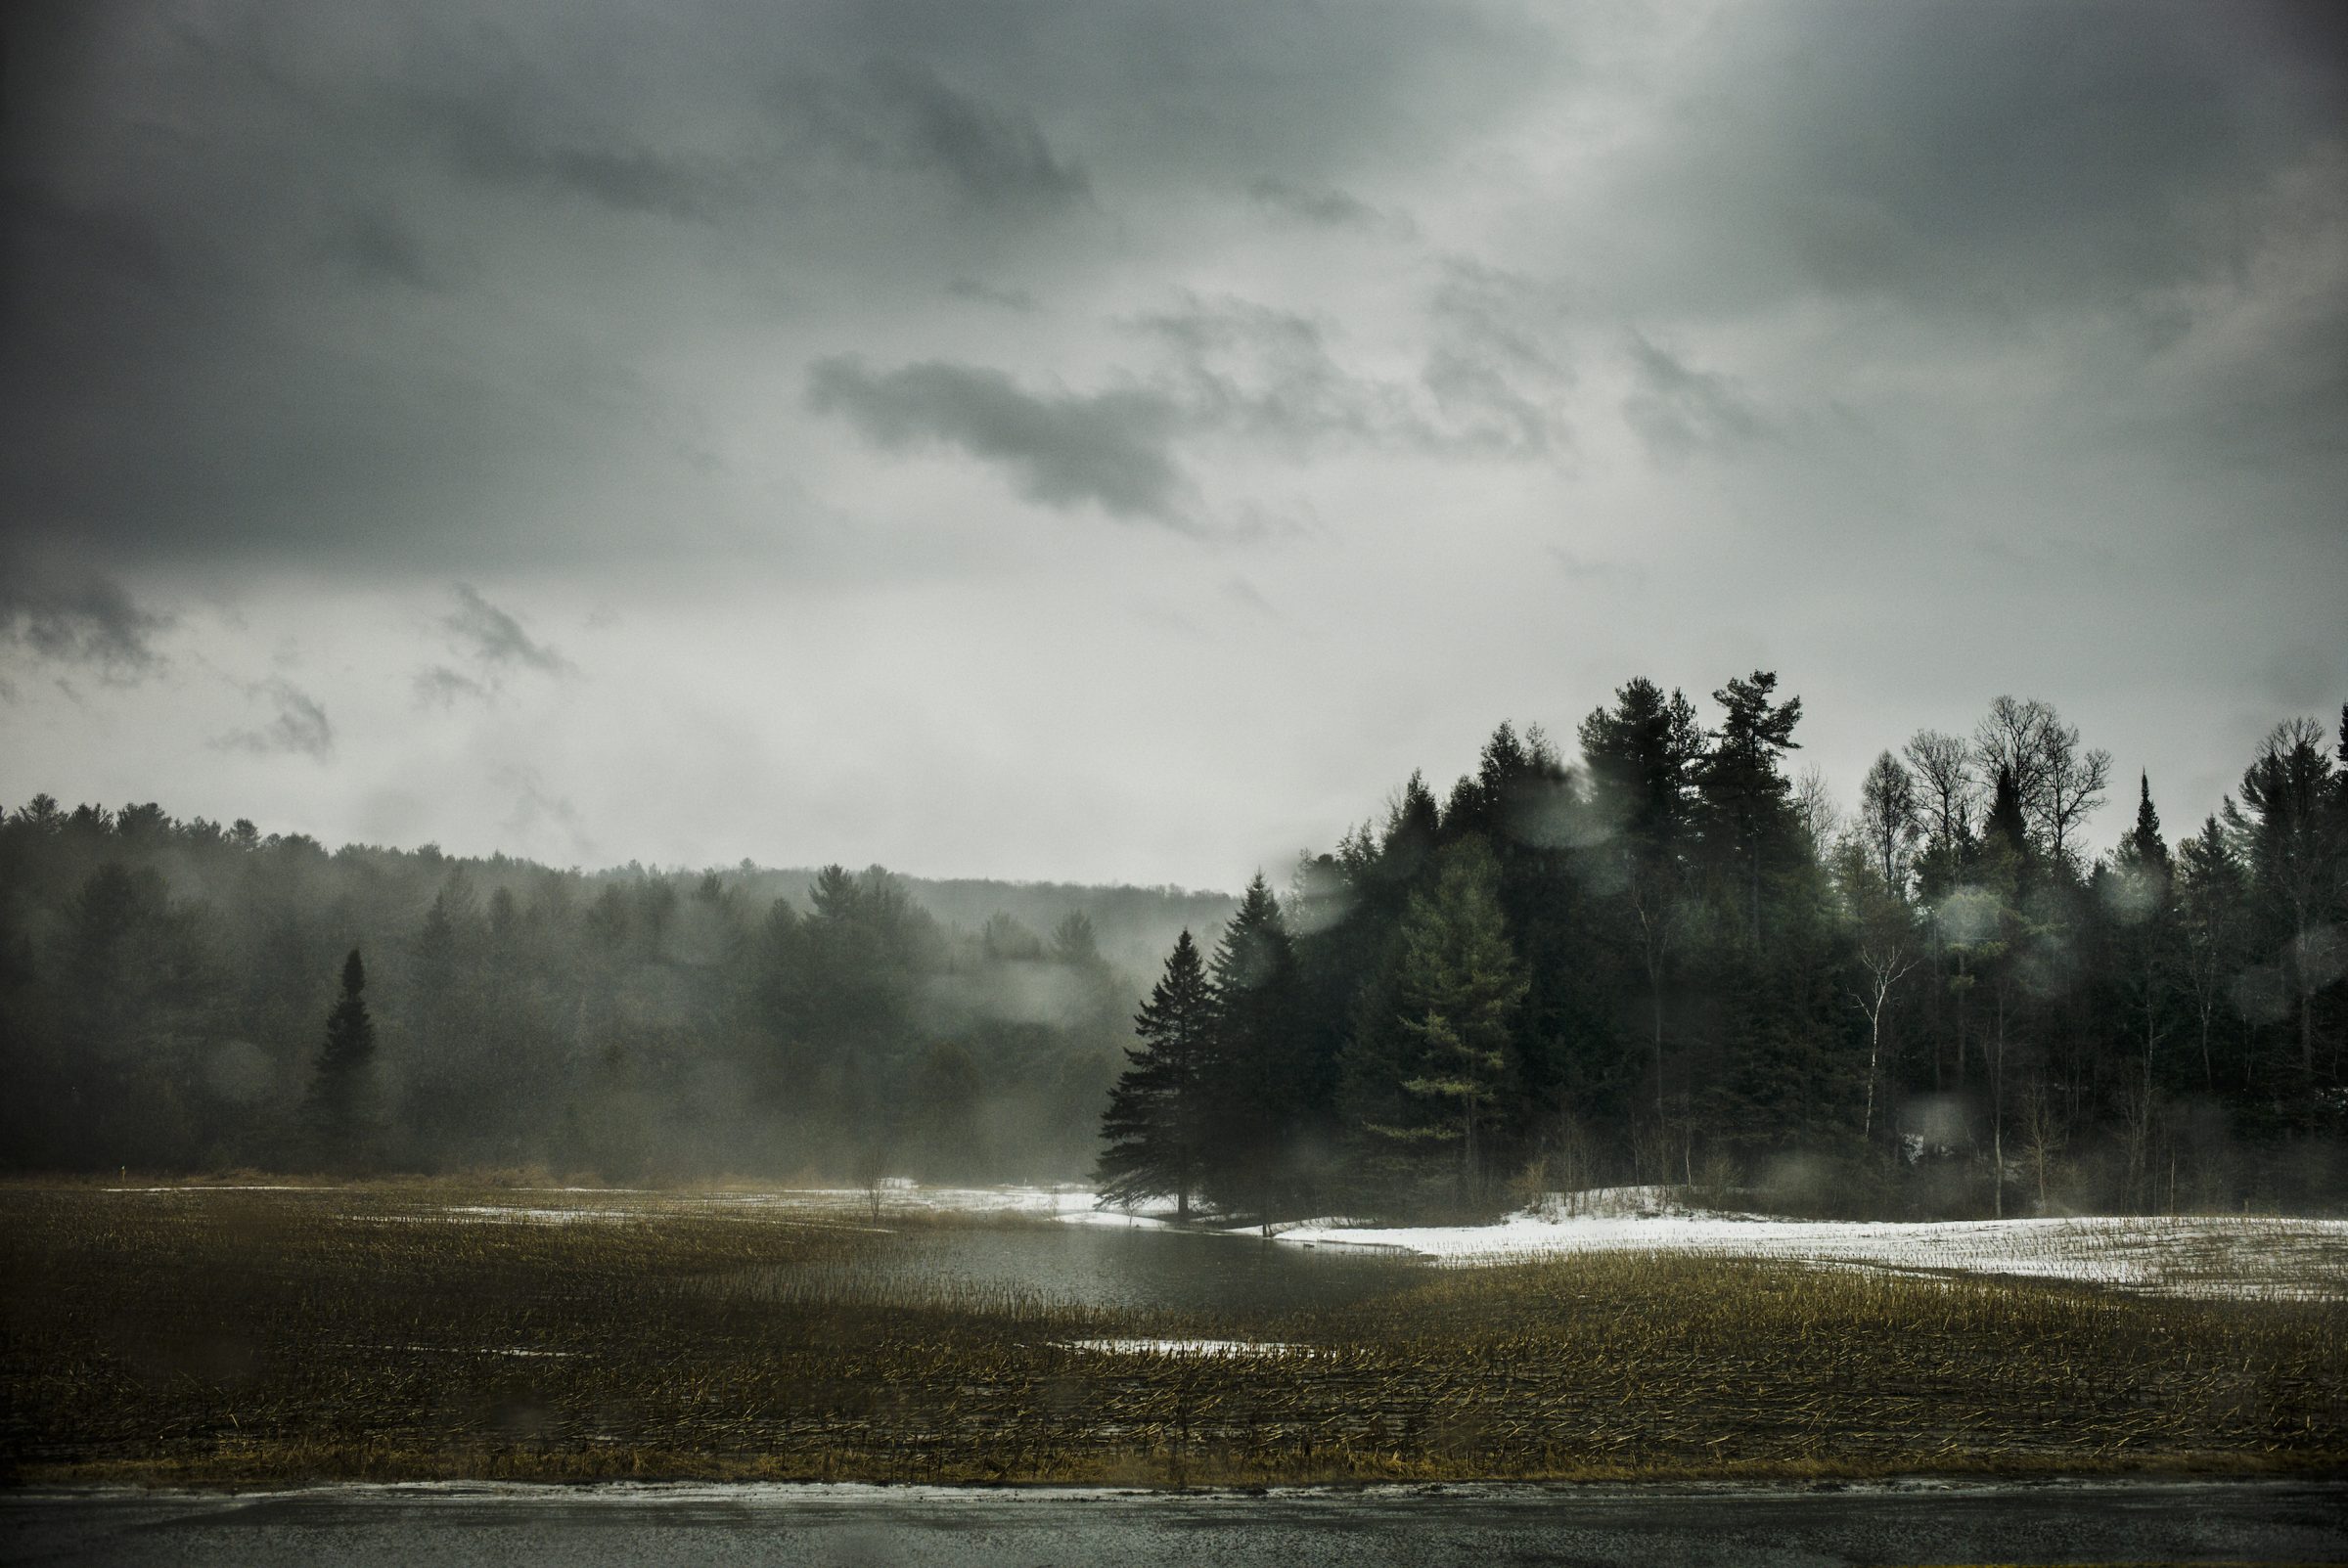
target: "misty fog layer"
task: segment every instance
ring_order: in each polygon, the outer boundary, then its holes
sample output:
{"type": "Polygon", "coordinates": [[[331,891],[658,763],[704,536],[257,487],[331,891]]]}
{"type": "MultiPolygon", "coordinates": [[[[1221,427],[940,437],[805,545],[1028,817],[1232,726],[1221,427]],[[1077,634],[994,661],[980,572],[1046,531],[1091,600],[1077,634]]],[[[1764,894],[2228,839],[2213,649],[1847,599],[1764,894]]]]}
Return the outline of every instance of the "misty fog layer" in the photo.
{"type": "Polygon", "coordinates": [[[1847,816],[1790,768],[1805,708],[1760,670],[1695,701],[1640,678],[1582,720],[1573,764],[1540,732],[1502,725],[1444,797],[1414,775],[1376,818],[1238,900],[1178,890],[912,882],[884,872],[581,873],[315,841],[171,818],[158,805],[65,810],[43,795],[0,821],[0,998],[9,1161],[31,1168],[538,1169],[615,1182],[739,1176],[835,1182],[1097,1180],[1110,1198],[1259,1218],[1332,1212],[1488,1214],[1559,1188],[1659,1181],[1817,1211],[1922,1215],[2338,1203],[2348,1187],[2348,733],[2294,719],[2268,735],[2219,814],[2172,839],[2147,778],[2127,781],[2048,703],[1999,696],[1967,736],[1922,731],[1870,767],[1847,816]],[[2133,828],[2099,844],[2085,827],[2108,794],[2134,799],[2133,828]]]}
{"type": "Polygon", "coordinates": [[[617,1182],[737,1176],[842,1182],[887,1174],[955,1182],[1075,1178],[1090,1170],[1100,1099],[1115,1071],[1134,986],[1119,956],[1158,949],[1184,921],[1214,921],[1228,898],[1167,889],[910,883],[881,871],[597,874],[352,845],[332,853],[308,838],[173,819],[156,805],[52,812],[38,802],[0,825],[8,974],[0,989],[0,1049],[32,1086],[4,1115],[8,1162],[20,1168],[533,1169],[617,1182]],[[359,1002],[373,1038],[336,1060],[346,949],[361,954],[359,1002]],[[918,889],[946,910],[994,909],[972,926],[945,924],[915,899],[918,889]],[[1008,910],[1054,921],[1038,932],[1008,910]]]}

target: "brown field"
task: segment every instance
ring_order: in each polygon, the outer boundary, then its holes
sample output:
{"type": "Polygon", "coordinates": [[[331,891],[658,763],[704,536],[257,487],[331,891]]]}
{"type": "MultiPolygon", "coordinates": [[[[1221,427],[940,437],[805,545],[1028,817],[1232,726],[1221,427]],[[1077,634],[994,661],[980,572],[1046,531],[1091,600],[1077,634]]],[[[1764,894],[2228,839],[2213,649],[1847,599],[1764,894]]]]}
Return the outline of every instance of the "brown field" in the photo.
{"type": "Polygon", "coordinates": [[[1325,1309],[1183,1313],[1077,1308],[1040,1293],[908,1287],[878,1265],[924,1229],[1042,1223],[948,1213],[893,1215],[879,1229],[857,1208],[722,1206],[387,1186],[162,1194],[75,1187],[0,1187],[4,1456],[14,1479],[244,1483],[314,1478],[727,1478],[1174,1484],[1393,1479],[1841,1477],[1934,1473],[2337,1471],[2348,1465],[2348,1307],[2334,1299],[2230,1302],[2150,1298],[2062,1282],[1894,1277],[1778,1264],[1620,1252],[1479,1269],[1395,1269],[1391,1284],[1325,1309]],[[1281,1344],[1278,1353],[1214,1357],[1081,1348],[1072,1341],[1189,1336],[1281,1344]],[[519,1201],[578,1217],[491,1220],[465,1208],[519,1201]]]}

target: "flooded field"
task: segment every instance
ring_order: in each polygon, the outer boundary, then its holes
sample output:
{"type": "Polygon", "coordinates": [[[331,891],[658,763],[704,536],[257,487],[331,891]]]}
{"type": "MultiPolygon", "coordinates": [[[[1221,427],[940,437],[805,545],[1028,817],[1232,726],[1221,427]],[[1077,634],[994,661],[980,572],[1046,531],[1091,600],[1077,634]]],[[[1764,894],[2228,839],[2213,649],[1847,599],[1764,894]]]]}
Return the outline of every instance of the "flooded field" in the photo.
{"type": "Polygon", "coordinates": [[[728,1277],[725,1285],[772,1300],[884,1300],[892,1302],[1199,1315],[1289,1314],[1328,1311],[1403,1287],[1427,1265],[1402,1252],[1308,1250],[1252,1237],[1148,1229],[1011,1223],[991,1226],[926,1226],[897,1232],[888,1246],[820,1269],[794,1266],[728,1277]]]}
{"type": "Polygon", "coordinates": [[[779,1304],[872,1303],[981,1310],[1206,1314],[1312,1312],[1353,1303],[1408,1283],[1428,1260],[1404,1247],[1332,1237],[1318,1247],[1282,1244],[1248,1232],[1178,1229],[1151,1219],[1098,1211],[1090,1191],[1035,1187],[748,1190],[693,1192],[565,1187],[484,1193],[429,1188],[217,1185],[103,1188],[105,1195],[180,1206],[196,1224],[205,1208],[258,1192],[296,1194],[286,1201],[319,1209],[336,1209],[339,1193],[364,1199],[334,1218],[351,1224],[622,1227],[730,1220],[819,1246],[796,1248],[788,1263],[712,1275],[711,1288],[779,1304]]]}
{"type": "Polygon", "coordinates": [[[2307,1471],[2348,1462],[2348,1308],[2335,1299],[2182,1300],[2054,1278],[1902,1273],[1648,1250],[1571,1252],[1478,1267],[1441,1267],[1411,1254],[1087,1220],[1075,1194],[1038,1192],[847,1194],[498,1189],[395,1182],[348,1187],[0,1188],[0,1421],[17,1473],[28,1479],[616,1478],[1182,1483],[1358,1480],[1850,1477],[1950,1472],[2307,1471]]]}

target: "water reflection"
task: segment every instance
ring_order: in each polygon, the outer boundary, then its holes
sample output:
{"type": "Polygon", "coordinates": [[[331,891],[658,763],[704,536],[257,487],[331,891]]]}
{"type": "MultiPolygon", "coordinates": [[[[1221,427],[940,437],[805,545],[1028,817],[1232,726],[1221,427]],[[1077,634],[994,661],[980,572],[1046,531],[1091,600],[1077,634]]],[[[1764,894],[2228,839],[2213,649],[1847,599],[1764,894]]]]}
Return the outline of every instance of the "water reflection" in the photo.
{"type": "Polygon", "coordinates": [[[1211,1314],[1313,1312],[1343,1306],[1405,1284],[1423,1264],[1406,1255],[1281,1245],[1252,1237],[1196,1233],[1174,1230],[1025,1223],[901,1230],[853,1259],[765,1272],[749,1284],[762,1296],[799,1300],[934,1305],[985,1309],[1030,1307],[1211,1314]]]}

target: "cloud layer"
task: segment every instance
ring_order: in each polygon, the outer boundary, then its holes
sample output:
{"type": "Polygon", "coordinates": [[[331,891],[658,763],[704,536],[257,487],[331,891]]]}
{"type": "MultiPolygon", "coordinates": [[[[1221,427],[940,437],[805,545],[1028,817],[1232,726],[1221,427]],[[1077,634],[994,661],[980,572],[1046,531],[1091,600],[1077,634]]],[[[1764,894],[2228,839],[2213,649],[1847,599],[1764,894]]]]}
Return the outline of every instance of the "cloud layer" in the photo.
{"type": "Polygon", "coordinates": [[[217,816],[277,808],[323,834],[536,837],[549,855],[886,859],[917,869],[1223,879],[1332,834],[1412,766],[1454,767],[1503,713],[1560,730],[1637,670],[1697,690],[1760,663],[1810,697],[1813,754],[1847,790],[1874,749],[1925,722],[1959,730],[1995,691],[2040,690],[2196,819],[2239,767],[2199,738],[2255,734],[2348,679],[2323,585],[2348,577],[2348,48],[2323,5],[1812,0],[1715,6],[1100,5],[1089,0],[718,0],[694,8],[69,4],[11,7],[0,202],[0,673],[15,729],[0,789],[155,794],[167,771],[217,816]]]}

